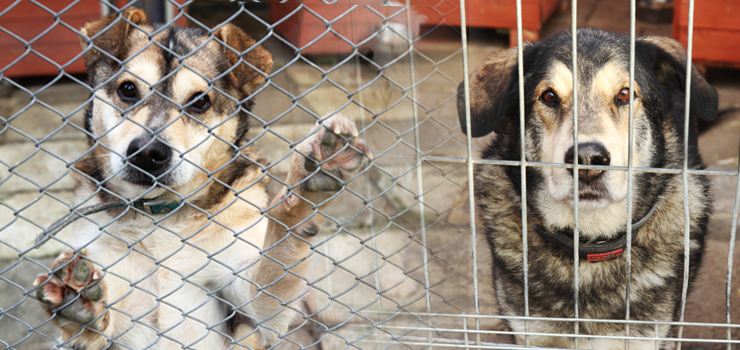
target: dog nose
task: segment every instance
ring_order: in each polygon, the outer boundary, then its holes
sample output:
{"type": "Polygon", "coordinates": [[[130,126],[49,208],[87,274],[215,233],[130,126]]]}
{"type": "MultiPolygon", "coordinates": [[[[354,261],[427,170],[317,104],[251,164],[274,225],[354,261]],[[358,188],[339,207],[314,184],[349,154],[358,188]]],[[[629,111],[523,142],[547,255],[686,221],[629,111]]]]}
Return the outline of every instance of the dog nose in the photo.
{"type": "Polygon", "coordinates": [[[126,155],[130,163],[150,174],[157,176],[161,173],[164,167],[168,162],[172,153],[170,147],[158,140],[153,140],[151,137],[145,136],[132,140],[127,150],[126,155]]]}
{"type": "MultiPolygon", "coordinates": [[[[588,165],[610,165],[610,155],[606,148],[599,143],[584,143],[578,145],[578,163],[588,165]]],[[[578,177],[580,181],[590,182],[602,176],[605,171],[597,170],[579,169],[578,177]]],[[[571,146],[567,151],[564,158],[564,162],[567,163],[572,164],[574,159],[575,147],[571,146]]],[[[571,170],[570,175],[574,174],[571,170]]]]}

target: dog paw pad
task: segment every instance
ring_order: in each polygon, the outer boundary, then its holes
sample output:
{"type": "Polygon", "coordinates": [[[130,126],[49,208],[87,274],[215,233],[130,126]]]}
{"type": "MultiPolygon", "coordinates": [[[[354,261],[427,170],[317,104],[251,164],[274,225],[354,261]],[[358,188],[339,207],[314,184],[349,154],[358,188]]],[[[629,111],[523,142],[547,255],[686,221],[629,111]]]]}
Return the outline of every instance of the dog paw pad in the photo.
{"type": "Polygon", "coordinates": [[[341,189],[343,183],[356,175],[363,163],[365,157],[372,159],[371,149],[359,137],[359,132],[354,122],[348,118],[340,115],[336,115],[325,120],[314,128],[311,135],[297,146],[297,150],[308,157],[298,154],[296,162],[292,169],[297,177],[292,183],[296,183],[302,179],[309,177],[305,182],[305,189],[309,192],[321,192],[326,191],[335,192],[341,189]],[[320,165],[321,170],[317,171],[320,165]]]}
{"type": "MultiPolygon", "coordinates": [[[[84,325],[94,320],[105,312],[105,307],[102,301],[105,295],[105,286],[102,277],[104,273],[86,258],[86,252],[84,249],[79,251],[66,250],[60,254],[51,267],[53,273],[49,275],[39,275],[33,283],[36,288],[36,296],[50,315],[56,312],[56,317],[84,325]]],[[[107,320],[107,317],[102,317],[101,320],[107,320]]]]}

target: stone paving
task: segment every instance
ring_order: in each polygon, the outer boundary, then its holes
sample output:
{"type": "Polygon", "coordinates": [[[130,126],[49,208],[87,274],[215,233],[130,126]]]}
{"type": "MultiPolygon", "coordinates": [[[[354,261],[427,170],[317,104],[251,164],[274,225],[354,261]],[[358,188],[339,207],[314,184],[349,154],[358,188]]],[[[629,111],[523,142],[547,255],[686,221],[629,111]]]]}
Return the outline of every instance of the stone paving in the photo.
{"type": "MultiPolygon", "coordinates": [[[[373,199],[370,211],[359,196],[345,192],[327,212],[343,224],[341,233],[329,219],[315,242],[317,248],[311,260],[314,288],[304,303],[292,305],[316,315],[289,338],[307,347],[320,340],[322,348],[344,349],[350,341],[365,349],[386,348],[389,334],[408,334],[419,337],[403,340],[424,342],[429,333],[406,328],[429,322],[438,329],[463,329],[460,317],[439,317],[421,321],[402,311],[473,315],[472,260],[467,200],[467,169],[463,163],[426,162],[421,166],[422,190],[425,205],[422,213],[415,201],[419,192],[415,158],[416,132],[421,152],[433,156],[466,157],[465,139],[458,127],[455,94],[462,72],[459,34],[448,28],[440,28],[418,44],[413,67],[404,59],[386,69],[382,78],[371,66],[351,60],[325,76],[305,61],[295,62],[271,80],[283,90],[270,86],[257,96],[254,114],[267,123],[280,116],[266,131],[259,120],[253,120],[250,136],[265,156],[278,164],[271,172],[284,179],[287,163],[280,160],[290,151],[289,144],[276,133],[295,143],[313,126],[315,115],[322,116],[340,110],[365,129],[363,136],[376,154],[373,168],[349,186],[356,194],[373,199]],[[411,68],[418,83],[415,97],[421,105],[414,108],[410,89],[411,68]],[[350,104],[346,92],[367,85],[350,104]],[[422,241],[426,241],[428,265],[424,270],[422,241]],[[327,336],[314,320],[335,329],[327,336]],[[314,89],[296,101],[284,92],[297,96],[314,89]],[[415,113],[421,127],[413,130],[415,113]],[[383,326],[373,331],[372,322],[383,326]],[[428,285],[430,299],[424,298],[428,285]]],[[[5,87],[0,88],[0,115],[19,131],[0,131],[0,168],[9,170],[0,173],[0,310],[12,310],[0,319],[0,339],[11,344],[23,340],[15,349],[48,349],[53,342],[39,333],[57,336],[54,326],[44,325],[29,336],[28,330],[47,319],[33,299],[24,297],[22,288],[30,288],[33,276],[42,272],[64,245],[49,242],[40,249],[30,250],[34,237],[57,218],[68,213],[73,187],[67,164],[79,158],[89,147],[82,131],[82,107],[89,97],[88,89],[68,80],[57,82],[36,96],[35,104],[24,91],[5,87]]],[[[711,222],[707,259],[688,304],[686,321],[725,323],[725,278],[736,177],[712,177],[717,206],[711,222]]],[[[710,70],[708,80],[720,91],[722,115],[719,122],[707,128],[699,141],[709,169],[737,170],[740,139],[740,73],[710,70]]],[[[579,1],[579,23],[625,32],[623,6],[615,1],[579,1]]],[[[477,242],[480,314],[494,315],[497,309],[491,288],[490,261],[485,243],[477,242]]],[[[471,30],[470,64],[473,68],[488,55],[507,46],[506,37],[487,30],[471,30]]],[[[274,54],[275,72],[292,60],[294,54],[274,39],[264,45],[274,54]]],[[[687,327],[684,335],[695,338],[725,338],[726,328],[687,327]]],[[[735,269],[731,289],[734,323],[740,319],[740,269],[735,269]]],[[[551,36],[570,25],[568,14],[558,14],[546,24],[543,33],[551,36]]],[[[670,35],[670,27],[641,24],[637,33],[670,35]]],[[[500,321],[483,319],[481,330],[504,330],[500,321]]],[[[683,344],[686,349],[716,349],[721,345],[683,344]]],[[[460,339],[462,332],[438,331],[432,335],[460,339]]],[[[483,341],[509,342],[509,337],[485,335],[483,341]]],[[[34,92],[41,87],[36,80],[23,83],[34,92]]],[[[474,141],[477,150],[487,140],[483,138],[474,141]]],[[[65,241],[70,235],[69,229],[58,236],[65,241]]],[[[283,348],[299,349],[295,344],[284,343],[283,348]]],[[[321,69],[330,69],[332,64],[320,64],[321,69]]],[[[468,320],[467,328],[474,328],[474,320],[468,320]]],[[[306,322],[297,318],[296,326],[306,322]]]]}

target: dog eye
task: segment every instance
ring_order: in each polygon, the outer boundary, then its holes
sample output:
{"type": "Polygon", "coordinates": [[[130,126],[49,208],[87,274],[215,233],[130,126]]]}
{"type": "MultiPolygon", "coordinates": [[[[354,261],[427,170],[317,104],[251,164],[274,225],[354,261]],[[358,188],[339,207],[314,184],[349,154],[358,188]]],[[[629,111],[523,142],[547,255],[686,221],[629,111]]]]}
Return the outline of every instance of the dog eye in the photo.
{"type": "Polygon", "coordinates": [[[119,96],[125,101],[132,102],[136,100],[138,95],[137,90],[134,84],[130,82],[125,82],[119,86],[118,91],[119,96]]]}
{"type": "Polygon", "coordinates": [[[629,102],[630,94],[630,90],[627,88],[622,88],[617,96],[617,102],[621,102],[621,104],[627,103],[629,102]]]}
{"type": "Polygon", "coordinates": [[[193,95],[195,96],[190,100],[193,101],[189,106],[197,111],[202,112],[206,110],[210,107],[210,100],[208,96],[209,95],[202,94],[198,93],[200,94],[193,95]]]}
{"type": "Polygon", "coordinates": [[[550,106],[554,106],[558,101],[558,96],[551,90],[546,90],[541,96],[541,100],[545,103],[550,106]]]}

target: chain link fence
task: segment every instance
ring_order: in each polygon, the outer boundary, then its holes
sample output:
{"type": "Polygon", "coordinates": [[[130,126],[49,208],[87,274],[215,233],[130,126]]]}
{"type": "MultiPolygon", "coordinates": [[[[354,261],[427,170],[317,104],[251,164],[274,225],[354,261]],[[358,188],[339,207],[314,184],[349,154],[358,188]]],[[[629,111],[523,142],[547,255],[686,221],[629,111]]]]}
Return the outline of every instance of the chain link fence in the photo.
{"type": "MultiPolygon", "coordinates": [[[[78,38],[83,24],[134,5],[145,9],[153,19],[167,24],[200,28],[212,34],[228,22],[239,27],[271,53],[274,64],[264,85],[259,86],[249,99],[256,103],[249,115],[249,143],[273,163],[261,169],[273,183],[268,190],[273,196],[288,172],[295,145],[308,136],[317,121],[336,114],[347,116],[357,124],[360,136],[374,152],[373,161],[336,196],[333,203],[316,214],[326,218],[305,259],[310,267],[302,278],[307,287],[301,298],[284,300],[281,312],[293,315],[290,331],[280,335],[277,347],[288,349],[327,349],[448,348],[517,349],[499,314],[492,288],[490,257],[485,246],[476,242],[475,217],[469,185],[473,163],[487,163],[471,153],[488,140],[466,138],[459,125],[457,111],[457,87],[464,79],[468,61],[475,64],[509,44],[505,38],[488,31],[478,37],[465,29],[466,3],[455,1],[302,1],[274,2],[140,1],[132,2],[96,0],[57,1],[19,0],[0,2],[0,43],[14,50],[0,65],[0,122],[0,167],[9,170],[0,177],[0,344],[8,349],[73,348],[75,343],[59,340],[59,330],[39,305],[33,280],[39,274],[51,274],[52,261],[69,245],[74,233],[68,228],[41,245],[34,239],[58,219],[76,209],[74,167],[91,151],[84,125],[84,112],[102,86],[87,86],[78,38]]],[[[687,327],[717,328],[729,337],[701,341],[736,349],[739,325],[732,322],[730,312],[732,262],[727,265],[727,322],[682,322],[687,327]]],[[[738,176],[738,171],[709,171],[709,175],[738,176]]],[[[729,246],[735,247],[735,219],[729,246]]],[[[108,236],[107,223],[95,223],[108,236]]],[[[166,330],[156,330],[159,337],[168,338],[166,330]]],[[[519,21],[518,34],[526,33],[519,21]]],[[[103,272],[114,266],[101,266],[103,272]]]]}

